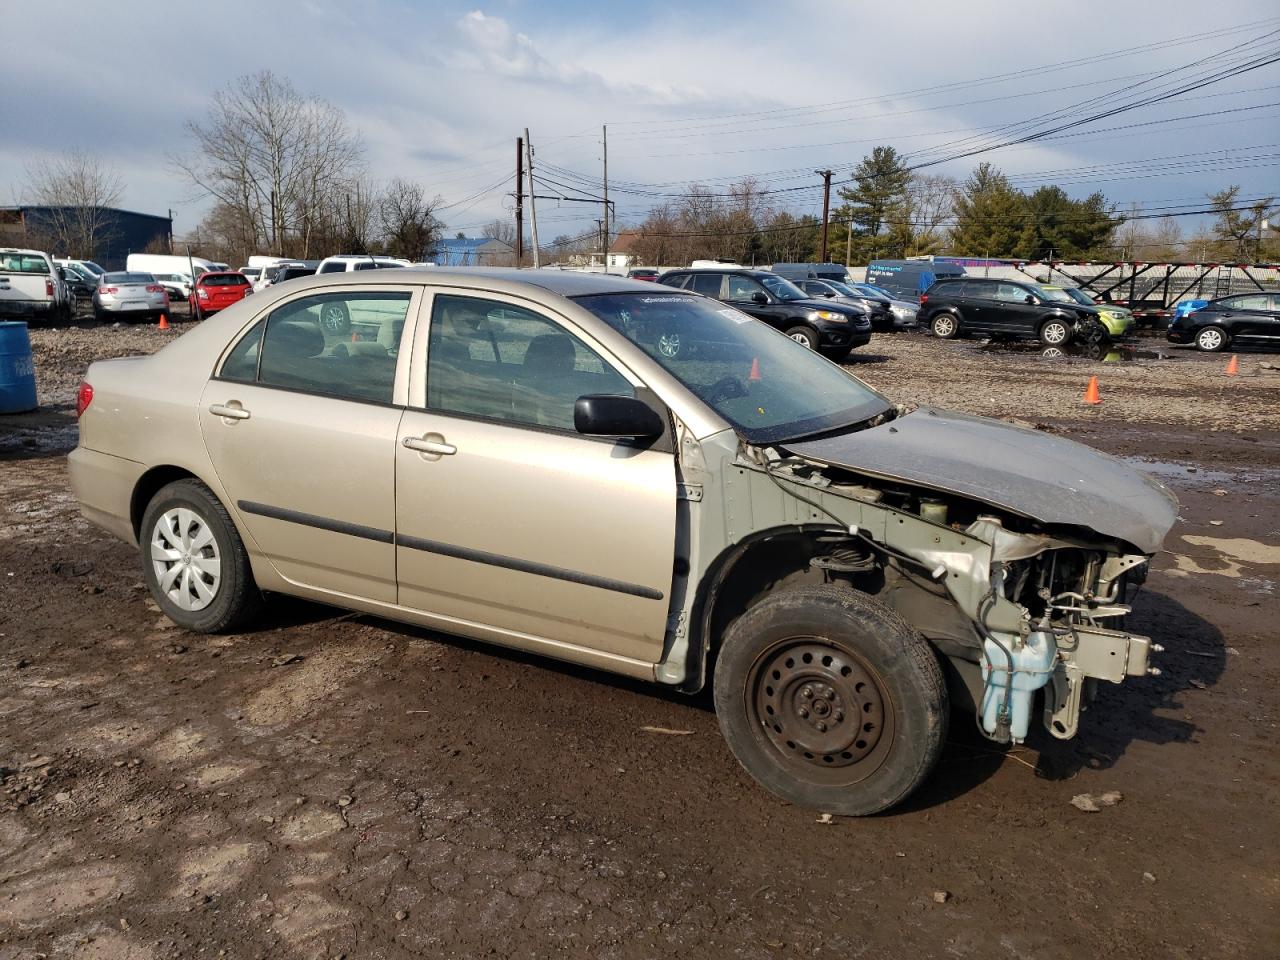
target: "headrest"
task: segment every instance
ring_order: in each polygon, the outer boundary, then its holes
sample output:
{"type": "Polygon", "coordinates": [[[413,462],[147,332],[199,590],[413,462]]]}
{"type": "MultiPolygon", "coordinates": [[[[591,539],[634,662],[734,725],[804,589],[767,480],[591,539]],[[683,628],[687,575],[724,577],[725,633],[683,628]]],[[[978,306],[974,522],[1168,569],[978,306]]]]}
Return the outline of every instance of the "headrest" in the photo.
{"type": "Polygon", "coordinates": [[[263,351],[266,359],[294,358],[308,358],[317,356],[322,353],[325,347],[325,340],[318,324],[312,320],[276,320],[268,323],[263,351]]]}
{"type": "Polygon", "coordinates": [[[575,364],[575,354],[572,342],[566,334],[550,333],[535,337],[530,343],[525,355],[523,363],[527,366],[534,365],[544,370],[562,372],[572,371],[575,364]]]}

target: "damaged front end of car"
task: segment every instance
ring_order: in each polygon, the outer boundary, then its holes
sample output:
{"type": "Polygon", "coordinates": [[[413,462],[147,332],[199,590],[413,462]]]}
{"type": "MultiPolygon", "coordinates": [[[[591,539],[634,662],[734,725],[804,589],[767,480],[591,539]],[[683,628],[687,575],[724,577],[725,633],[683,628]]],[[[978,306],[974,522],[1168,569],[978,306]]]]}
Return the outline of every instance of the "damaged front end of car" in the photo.
{"type": "MultiPolygon", "coordinates": [[[[1124,628],[1132,591],[1146,577],[1147,563],[1176,519],[1176,500],[1158,482],[1091,448],[1015,426],[924,409],[894,417],[855,433],[762,447],[737,442],[716,470],[705,472],[711,483],[691,505],[691,555],[697,568],[716,550],[732,556],[755,537],[792,538],[783,583],[796,578],[841,583],[874,596],[906,619],[940,654],[957,705],[969,704],[984,735],[999,742],[1019,742],[1028,735],[1037,691],[1043,690],[1044,725],[1055,738],[1072,738],[1099,679],[1114,682],[1160,672],[1150,662],[1159,645],[1124,628]]],[[[675,648],[657,678],[696,687],[706,665],[672,670],[683,652],[675,648]]],[[[682,465],[700,475],[697,463],[685,459],[682,465]]]]}

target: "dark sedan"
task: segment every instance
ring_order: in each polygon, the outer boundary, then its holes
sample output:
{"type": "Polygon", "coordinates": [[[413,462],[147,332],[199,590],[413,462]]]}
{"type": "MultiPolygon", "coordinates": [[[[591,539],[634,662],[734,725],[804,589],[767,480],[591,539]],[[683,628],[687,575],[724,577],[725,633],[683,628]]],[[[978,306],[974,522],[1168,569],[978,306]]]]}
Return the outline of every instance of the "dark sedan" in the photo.
{"type": "Polygon", "coordinates": [[[1197,310],[1174,319],[1167,331],[1167,340],[1177,344],[1193,344],[1202,351],[1218,352],[1233,344],[1280,348],[1280,293],[1257,292],[1234,295],[1215,300],[1197,310]]]}

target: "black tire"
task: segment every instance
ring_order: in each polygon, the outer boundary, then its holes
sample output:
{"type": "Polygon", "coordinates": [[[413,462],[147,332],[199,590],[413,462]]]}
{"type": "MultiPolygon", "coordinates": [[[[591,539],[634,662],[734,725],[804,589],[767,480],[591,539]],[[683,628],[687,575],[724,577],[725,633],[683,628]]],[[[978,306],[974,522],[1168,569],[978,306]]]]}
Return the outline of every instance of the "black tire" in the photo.
{"type": "Polygon", "coordinates": [[[107,318],[104,312],[95,308],[93,313],[93,317],[96,322],[101,323],[106,322],[107,318]]]}
{"type": "Polygon", "coordinates": [[[848,358],[854,347],[835,347],[833,348],[824,348],[821,352],[824,357],[838,364],[842,363],[848,358]]]}
{"type": "Polygon", "coordinates": [[[786,335],[796,341],[802,344],[811,350],[817,350],[820,342],[820,337],[818,333],[810,327],[802,325],[796,325],[786,330],[786,335]]]}
{"type": "Polygon", "coordinates": [[[1041,343],[1046,346],[1063,347],[1070,343],[1072,338],[1072,325],[1065,320],[1057,318],[1050,318],[1042,323],[1038,330],[1038,336],[1041,343]]]}
{"type": "Polygon", "coordinates": [[[1195,335],[1195,346],[1202,352],[1220,352],[1228,347],[1231,341],[1230,336],[1226,330],[1216,325],[1212,325],[1201,328],[1195,335]]]}
{"type": "Polygon", "coordinates": [[[960,324],[957,316],[949,312],[943,311],[933,316],[930,320],[930,330],[933,336],[940,339],[953,339],[959,336],[960,330],[960,324]]]}
{"type": "Polygon", "coordinates": [[[727,629],[714,672],[714,702],[723,735],[737,760],[762,786],[785,800],[839,815],[872,815],[900,803],[922,783],[938,760],[945,742],[949,702],[944,678],[934,650],[901,616],[867,595],[839,586],[813,586],[780,590],[753,606],[727,629]]]}
{"type": "Polygon", "coordinates": [[[324,301],[320,307],[319,323],[323,333],[332,336],[345,336],[350,333],[351,327],[350,313],[345,303],[338,301],[324,301]]]}
{"type": "MultiPolygon", "coordinates": [[[[144,579],[161,611],[182,628],[195,632],[216,633],[232,631],[252,619],[260,610],[263,600],[254,580],[248,556],[232,520],[222,504],[204,484],[194,479],[185,479],[168,484],[157,492],[146,508],[139,533],[144,579]],[[219,569],[219,576],[210,601],[199,610],[183,609],[160,585],[156,562],[169,562],[158,555],[163,543],[157,531],[157,524],[168,512],[176,509],[187,509],[212,533],[219,569]]],[[[209,560],[209,547],[204,547],[202,559],[209,560]]],[[[193,557],[201,551],[191,550],[193,557]]],[[[182,561],[173,561],[175,567],[182,561]]]]}

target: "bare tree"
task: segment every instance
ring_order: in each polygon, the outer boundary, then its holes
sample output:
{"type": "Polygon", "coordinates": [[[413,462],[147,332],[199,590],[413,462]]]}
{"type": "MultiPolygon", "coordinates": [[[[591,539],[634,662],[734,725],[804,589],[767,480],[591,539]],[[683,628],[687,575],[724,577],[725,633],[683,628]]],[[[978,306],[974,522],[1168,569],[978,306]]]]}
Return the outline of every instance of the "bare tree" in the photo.
{"type": "Polygon", "coordinates": [[[109,241],[110,219],[105,210],[117,204],[123,191],[123,184],[118,174],[96,157],[81,151],[75,150],[28,163],[25,203],[44,207],[38,232],[41,245],[47,246],[57,255],[92,260],[109,241]]]}
{"type": "Polygon", "coordinates": [[[255,246],[283,254],[310,255],[321,234],[341,220],[346,198],[361,174],[363,146],[339,108],[319,98],[301,95],[286,79],[266,71],[241,77],[216,94],[202,119],[189,121],[186,127],[196,146],[193,152],[174,161],[191,182],[220,203],[236,210],[253,226],[255,246]]]}
{"type": "Polygon", "coordinates": [[[482,230],[482,236],[500,241],[514,247],[516,236],[514,224],[506,220],[494,220],[484,226],[482,230]]]}
{"type": "Polygon", "coordinates": [[[945,228],[953,216],[953,200],[958,184],[954,178],[943,175],[913,174],[909,183],[907,205],[910,239],[907,245],[909,255],[931,254],[940,252],[944,246],[945,228]]]}
{"type": "Polygon", "coordinates": [[[428,252],[440,239],[444,224],[434,215],[442,201],[438,195],[429,199],[420,184],[396,178],[389,183],[379,202],[379,216],[384,242],[390,255],[417,261],[426,259],[428,252]]]}

